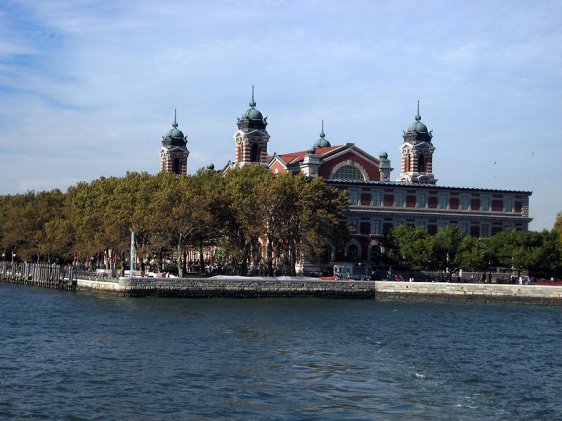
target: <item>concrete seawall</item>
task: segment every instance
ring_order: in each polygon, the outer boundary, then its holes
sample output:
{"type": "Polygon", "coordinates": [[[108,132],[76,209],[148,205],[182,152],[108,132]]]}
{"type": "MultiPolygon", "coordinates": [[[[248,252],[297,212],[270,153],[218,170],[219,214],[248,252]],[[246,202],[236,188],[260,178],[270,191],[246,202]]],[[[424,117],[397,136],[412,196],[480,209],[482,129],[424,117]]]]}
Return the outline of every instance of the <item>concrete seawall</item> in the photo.
{"type": "MultiPolygon", "coordinates": [[[[208,298],[213,297],[250,298],[269,297],[309,297],[390,300],[443,301],[486,302],[543,305],[562,305],[562,286],[526,285],[508,285],[453,283],[367,281],[327,281],[308,278],[277,279],[273,278],[194,278],[189,279],[167,278],[122,278],[118,280],[95,280],[77,279],[76,291],[102,291],[132,297],[147,297],[151,296],[164,297],[208,298]]],[[[50,287],[49,285],[32,284],[20,278],[0,280],[1,281],[35,286],[50,287]]]]}
{"type": "Polygon", "coordinates": [[[283,280],[262,278],[232,279],[200,279],[196,278],[188,279],[158,279],[134,278],[121,280],[124,295],[135,297],[144,296],[175,297],[222,297],[245,298],[274,297],[309,297],[354,298],[375,299],[375,282],[324,281],[320,280],[300,279],[283,280]]]}
{"type": "Polygon", "coordinates": [[[526,285],[469,284],[465,283],[398,282],[376,281],[376,299],[381,300],[387,299],[410,300],[439,301],[468,301],[527,304],[540,305],[562,305],[562,286],[526,285]]]}
{"type": "Polygon", "coordinates": [[[463,301],[498,302],[541,305],[562,305],[562,286],[477,284],[453,283],[367,281],[328,281],[304,279],[282,280],[267,278],[225,279],[210,279],[200,278],[184,279],[122,278],[119,283],[111,282],[78,280],[78,289],[110,291],[133,297],[153,296],[166,297],[223,297],[246,298],[269,297],[306,297],[359,298],[383,300],[463,301]]]}

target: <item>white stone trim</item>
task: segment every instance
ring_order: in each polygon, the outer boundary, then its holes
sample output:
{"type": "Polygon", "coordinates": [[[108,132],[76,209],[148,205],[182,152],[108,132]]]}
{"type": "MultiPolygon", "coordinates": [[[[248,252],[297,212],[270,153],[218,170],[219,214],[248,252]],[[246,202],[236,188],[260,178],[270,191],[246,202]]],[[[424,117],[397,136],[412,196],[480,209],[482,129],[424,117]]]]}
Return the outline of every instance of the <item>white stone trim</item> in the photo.
{"type": "Polygon", "coordinates": [[[352,159],[347,159],[349,160],[342,161],[335,165],[332,169],[329,176],[329,179],[333,179],[334,176],[337,171],[341,168],[345,166],[352,166],[357,168],[361,173],[364,179],[363,181],[369,180],[369,178],[367,172],[363,166],[356,162],[351,160],[352,159]]]}

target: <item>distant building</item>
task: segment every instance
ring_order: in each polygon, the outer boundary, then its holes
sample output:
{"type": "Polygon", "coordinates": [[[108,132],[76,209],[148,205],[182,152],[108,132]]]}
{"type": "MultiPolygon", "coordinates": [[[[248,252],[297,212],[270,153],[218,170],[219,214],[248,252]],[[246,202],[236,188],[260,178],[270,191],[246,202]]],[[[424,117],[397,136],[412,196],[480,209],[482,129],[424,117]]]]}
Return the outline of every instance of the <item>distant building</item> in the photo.
{"type": "MultiPolygon", "coordinates": [[[[392,165],[387,153],[383,152],[376,158],[351,142],[332,146],[325,135],[323,122],[319,139],[308,150],[269,155],[267,149],[270,136],[266,130],[267,118],[257,109],[253,89],[250,107],[237,122],[238,129],[234,135],[235,145],[235,161],[226,165],[225,169],[250,165],[261,165],[276,173],[304,174],[309,177],[322,177],[330,185],[342,191],[347,190],[349,194],[350,208],[346,218],[352,230],[352,237],[342,250],[330,249],[330,264],[341,262],[351,263],[357,273],[368,274],[376,265],[381,252],[380,238],[389,230],[400,225],[406,225],[423,228],[432,235],[441,227],[449,225],[457,226],[465,233],[477,237],[488,237],[511,227],[527,232],[530,219],[529,214],[529,198],[532,192],[494,189],[438,186],[433,171],[433,155],[435,150],[432,133],[421,120],[419,106],[414,122],[402,135],[400,174],[395,182],[391,180],[392,165]]],[[[301,269],[306,269],[305,261],[301,269]]]]}
{"type": "Polygon", "coordinates": [[[175,112],[172,128],[162,138],[162,146],[160,151],[161,163],[161,172],[168,173],[183,174],[187,174],[187,159],[189,155],[189,151],[186,146],[187,144],[187,138],[182,131],[178,129],[178,124],[175,112]]]}

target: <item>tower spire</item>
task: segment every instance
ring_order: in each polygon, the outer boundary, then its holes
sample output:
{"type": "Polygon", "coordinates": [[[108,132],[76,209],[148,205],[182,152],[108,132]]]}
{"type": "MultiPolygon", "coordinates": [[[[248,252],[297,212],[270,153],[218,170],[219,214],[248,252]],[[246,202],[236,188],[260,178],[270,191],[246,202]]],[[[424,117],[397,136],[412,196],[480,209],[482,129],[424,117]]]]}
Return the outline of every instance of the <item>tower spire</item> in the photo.
{"type": "Polygon", "coordinates": [[[254,85],[252,85],[252,91],[251,102],[249,103],[250,107],[255,107],[256,105],[256,103],[254,99],[254,85]]]}
{"type": "Polygon", "coordinates": [[[417,113],[415,117],[416,120],[419,121],[421,120],[421,117],[419,111],[419,99],[417,102],[417,113]]]}
{"type": "Polygon", "coordinates": [[[177,119],[177,111],[175,108],[174,113],[174,123],[171,125],[175,128],[179,127],[178,126],[177,119]]]}
{"type": "Polygon", "coordinates": [[[321,131],[320,136],[321,138],[325,138],[324,127],[324,120],[322,120],[321,131]]]}

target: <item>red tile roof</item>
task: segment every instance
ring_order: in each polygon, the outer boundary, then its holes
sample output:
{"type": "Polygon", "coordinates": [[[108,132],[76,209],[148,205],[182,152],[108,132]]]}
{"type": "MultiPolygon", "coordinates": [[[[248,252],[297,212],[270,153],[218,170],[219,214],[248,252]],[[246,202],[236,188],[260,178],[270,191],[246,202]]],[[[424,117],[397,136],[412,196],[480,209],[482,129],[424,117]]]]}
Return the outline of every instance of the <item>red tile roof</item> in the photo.
{"type": "MultiPolygon", "coordinates": [[[[302,161],[307,154],[309,154],[309,151],[301,151],[297,152],[282,154],[278,156],[288,165],[295,164],[302,161]]],[[[321,157],[326,154],[345,145],[338,145],[334,146],[319,148],[315,148],[315,153],[321,157]]]]}

